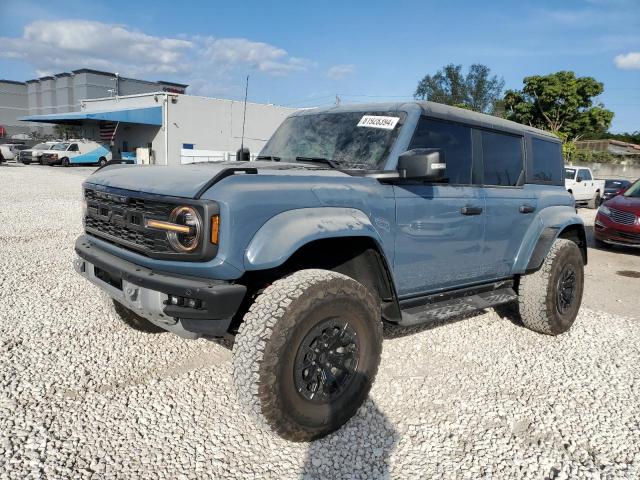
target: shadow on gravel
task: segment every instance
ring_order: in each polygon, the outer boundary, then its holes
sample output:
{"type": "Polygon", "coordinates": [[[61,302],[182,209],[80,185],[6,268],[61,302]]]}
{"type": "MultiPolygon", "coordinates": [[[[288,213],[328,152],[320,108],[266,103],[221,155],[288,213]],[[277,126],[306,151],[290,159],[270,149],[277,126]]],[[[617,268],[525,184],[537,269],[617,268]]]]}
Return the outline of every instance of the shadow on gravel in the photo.
{"type": "Polygon", "coordinates": [[[327,437],[310,443],[303,468],[302,479],[325,479],[362,478],[372,479],[389,478],[389,458],[400,437],[391,424],[372,399],[368,398],[355,416],[340,429],[327,437]]]}

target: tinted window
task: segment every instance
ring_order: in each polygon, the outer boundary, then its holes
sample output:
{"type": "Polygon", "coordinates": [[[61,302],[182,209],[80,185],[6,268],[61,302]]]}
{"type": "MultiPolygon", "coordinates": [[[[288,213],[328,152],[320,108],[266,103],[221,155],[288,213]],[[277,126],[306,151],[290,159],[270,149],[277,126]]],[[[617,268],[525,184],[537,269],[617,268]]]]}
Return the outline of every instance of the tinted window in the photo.
{"type": "Polygon", "coordinates": [[[531,175],[534,182],[552,182],[557,183],[560,181],[563,161],[562,157],[561,144],[534,138],[532,140],[532,150],[533,158],[531,175]]]}
{"type": "Polygon", "coordinates": [[[565,171],[565,179],[573,180],[575,178],[576,170],[574,169],[566,168],[565,171]]]}
{"type": "Polygon", "coordinates": [[[482,145],[482,154],[484,169],[484,185],[516,186],[522,172],[523,161],[522,152],[522,138],[504,134],[486,131],[481,131],[482,145]]]}
{"type": "Polygon", "coordinates": [[[590,171],[586,169],[580,169],[578,172],[578,176],[580,177],[582,181],[588,181],[592,180],[592,177],[590,171]]]}
{"type": "Polygon", "coordinates": [[[446,169],[445,174],[451,184],[471,184],[472,152],[471,128],[460,125],[424,118],[420,119],[409,149],[418,148],[437,148],[443,150],[446,163],[446,169]]]}
{"type": "Polygon", "coordinates": [[[69,147],[69,151],[78,151],[79,149],[78,150],[78,146],[77,144],[73,144],[69,147]]]}

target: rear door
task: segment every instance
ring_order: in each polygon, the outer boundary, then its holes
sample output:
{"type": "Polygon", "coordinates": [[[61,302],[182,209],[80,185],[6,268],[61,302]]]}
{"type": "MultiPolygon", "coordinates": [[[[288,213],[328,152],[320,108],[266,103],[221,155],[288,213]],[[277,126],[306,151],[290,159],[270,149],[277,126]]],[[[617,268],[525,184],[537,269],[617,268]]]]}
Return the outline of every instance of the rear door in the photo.
{"type": "Polygon", "coordinates": [[[590,200],[594,195],[595,191],[595,187],[593,181],[592,175],[590,170],[585,168],[580,168],[578,171],[577,176],[581,181],[576,186],[579,190],[579,197],[580,198],[576,197],[577,200],[590,200]]]}
{"type": "Polygon", "coordinates": [[[537,206],[537,200],[533,189],[525,188],[524,181],[524,140],[522,136],[487,130],[478,130],[483,178],[483,192],[486,205],[485,226],[485,240],[482,255],[488,277],[495,279],[510,276],[516,255],[528,228],[535,217],[537,206]]]}
{"type": "Polygon", "coordinates": [[[473,186],[472,159],[473,145],[471,128],[463,125],[422,117],[419,123],[409,148],[441,148],[444,153],[448,183],[430,184],[419,182],[394,186],[397,224],[395,246],[394,273],[400,296],[408,297],[476,282],[485,278],[482,258],[484,230],[484,202],[480,186],[473,186]]]}

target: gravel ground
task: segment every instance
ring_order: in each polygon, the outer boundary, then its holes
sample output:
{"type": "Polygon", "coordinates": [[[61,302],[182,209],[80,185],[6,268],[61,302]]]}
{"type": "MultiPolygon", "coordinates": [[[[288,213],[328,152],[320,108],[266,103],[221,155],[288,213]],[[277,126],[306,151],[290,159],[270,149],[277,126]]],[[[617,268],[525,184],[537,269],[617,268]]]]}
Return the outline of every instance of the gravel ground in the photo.
{"type": "MultiPolygon", "coordinates": [[[[0,166],[0,433],[0,479],[11,478],[297,478],[304,476],[323,478],[455,478],[638,478],[640,474],[640,368],[640,334],[638,320],[584,308],[571,332],[556,338],[535,334],[493,311],[427,328],[387,333],[380,371],[369,400],[354,419],[333,436],[311,444],[291,444],[258,430],[236,403],[230,383],[230,352],[223,346],[209,341],[186,341],[169,334],[144,335],[126,328],[116,318],[106,297],[72,271],[73,242],[80,231],[80,182],[92,169],[9,165],[0,166]]],[[[625,302],[637,308],[638,279],[626,279],[637,282],[625,302]]]]}

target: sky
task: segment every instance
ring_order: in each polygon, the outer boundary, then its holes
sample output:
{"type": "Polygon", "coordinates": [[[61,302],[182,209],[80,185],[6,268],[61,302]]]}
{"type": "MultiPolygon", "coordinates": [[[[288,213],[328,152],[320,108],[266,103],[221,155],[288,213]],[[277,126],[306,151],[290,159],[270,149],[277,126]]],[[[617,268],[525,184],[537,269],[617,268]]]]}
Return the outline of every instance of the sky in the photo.
{"type": "Polygon", "coordinates": [[[333,1],[311,2],[283,0],[278,2],[230,0],[226,1],[100,1],[58,0],[54,1],[0,0],[0,78],[22,81],[59,72],[87,68],[116,72],[123,76],[188,83],[190,94],[237,99],[243,98],[245,77],[249,75],[249,101],[300,107],[334,104],[337,94],[343,103],[410,100],[420,79],[449,63],[464,65],[483,63],[504,80],[506,89],[521,89],[523,77],[573,69],[579,76],[591,76],[604,83],[605,92],[597,99],[616,114],[610,131],[640,131],[640,0],[494,1],[333,1]]]}

